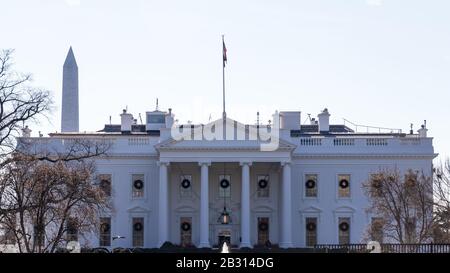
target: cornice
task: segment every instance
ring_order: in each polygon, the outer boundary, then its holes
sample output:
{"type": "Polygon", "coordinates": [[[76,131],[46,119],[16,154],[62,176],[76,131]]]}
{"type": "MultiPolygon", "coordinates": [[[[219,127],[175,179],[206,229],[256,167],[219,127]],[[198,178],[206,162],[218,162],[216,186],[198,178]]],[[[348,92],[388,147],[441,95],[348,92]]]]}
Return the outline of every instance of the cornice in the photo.
{"type": "MultiPolygon", "coordinates": [[[[185,147],[179,147],[174,146],[170,147],[159,147],[158,150],[161,151],[261,151],[261,147],[237,146],[207,146],[185,147]]],[[[289,147],[281,147],[276,150],[273,152],[280,151],[290,151],[293,149],[289,147]]]]}
{"type": "Polygon", "coordinates": [[[344,158],[351,159],[405,159],[433,159],[439,154],[433,153],[435,154],[383,154],[361,153],[351,153],[329,154],[319,154],[321,153],[313,154],[297,154],[299,153],[291,155],[295,159],[319,159],[323,158],[328,159],[340,159],[344,158]]]}
{"type": "MultiPolygon", "coordinates": [[[[155,145],[155,149],[159,151],[261,151],[261,145],[254,145],[254,141],[252,146],[238,146],[227,143],[222,146],[216,145],[212,146],[206,145],[188,146],[178,146],[175,144],[181,143],[185,141],[195,141],[199,142],[203,141],[207,144],[209,141],[201,140],[182,140],[178,141],[173,139],[167,139],[162,142],[155,145]]],[[[274,151],[292,151],[296,149],[297,145],[286,141],[282,139],[278,139],[279,143],[279,147],[274,151]]],[[[264,144],[266,143],[260,142],[260,144],[264,144]]]]}
{"type": "Polygon", "coordinates": [[[102,156],[97,158],[106,160],[110,159],[158,159],[159,157],[159,155],[157,154],[143,153],[111,153],[106,156],[102,156]]]}

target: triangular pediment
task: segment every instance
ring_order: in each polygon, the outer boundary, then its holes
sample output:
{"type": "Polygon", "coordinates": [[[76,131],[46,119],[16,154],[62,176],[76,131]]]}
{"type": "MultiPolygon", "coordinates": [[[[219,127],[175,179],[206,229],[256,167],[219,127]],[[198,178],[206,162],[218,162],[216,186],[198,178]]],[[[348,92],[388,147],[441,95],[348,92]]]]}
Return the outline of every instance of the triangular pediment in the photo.
{"type": "MultiPolygon", "coordinates": [[[[211,140],[213,141],[205,140],[179,140],[169,139],[154,146],[159,151],[166,150],[195,150],[199,149],[214,150],[259,150],[261,145],[263,142],[256,140],[211,140]]],[[[282,150],[294,150],[296,145],[280,139],[277,151],[282,150]]]]}
{"type": "Polygon", "coordinates": [[[182,126],[176,129],[171,138],[159,143],[154,147],[158,150],[211,150],[231,150],[235,149],[242,150],[260,150],[262,146],[272,143],[277,143],[276,151],[285,150],[294,150],[297,146],[280,138],[278,134],[271,134],[267,127],[251,125],[245,125],[227,117],[225,120],[221,119],[206,124],[182,126]],[[265,137],[258,137],[263,134],[266,134],[265,137]],[[226,128],[224,133],[222,128],[226,128]],[[219,125],[221,128],[217,129],[219,125]]]}

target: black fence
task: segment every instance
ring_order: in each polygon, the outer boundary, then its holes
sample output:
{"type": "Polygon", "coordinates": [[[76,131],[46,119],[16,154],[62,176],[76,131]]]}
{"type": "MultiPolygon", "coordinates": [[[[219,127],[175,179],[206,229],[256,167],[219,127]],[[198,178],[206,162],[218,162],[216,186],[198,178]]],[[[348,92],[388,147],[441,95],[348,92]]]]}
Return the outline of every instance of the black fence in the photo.
{"type": "MultiPolygon", "coordinates": [[[[230,253],[368,253],[372,252],[374,248],[365,244],[318,244],[313,247],[303,248],[293,248],[283,249],[276,246],[268,248],[266,247],[244,248],[243,249],[235,248],[230,249],[230,253]]],[[[106,248],[96,248],[82,249],[81,252],[88,253],[216,253],[220,252],[220,249],[214,248],[181,247],[174,245],[166,245],[161,248],[123,248],[119,247],[111,250],[106,248]]],[[[450,244],[387,244],[380,244],[381,253],[450,253],[450,244]]],[[[62,249],[61,252],[69,252],[65,249],[62,249]]]]}
{"type": "MultiPolygon", "coordinates": [[[[450,253],[450,244],[435,244],[431,243],[429,244],[380,244],[382,254],[383,253],[450,253]]],[[[331,252],[354,253],[368,253],[372,252],[375,248],[369,246],[369,248],[367,244],[348,244],[344,245],[340,244],[320,244],[315,246],[315,248],[323,250],[326,252],[331,252]]]]}

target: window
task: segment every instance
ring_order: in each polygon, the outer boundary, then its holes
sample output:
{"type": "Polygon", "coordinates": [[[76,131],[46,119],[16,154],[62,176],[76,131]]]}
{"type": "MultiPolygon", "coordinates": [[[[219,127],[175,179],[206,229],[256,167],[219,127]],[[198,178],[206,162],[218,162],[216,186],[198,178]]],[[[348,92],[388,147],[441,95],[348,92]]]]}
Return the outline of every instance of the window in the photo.
{"type": "Polygon", "coordinates": [[[45,228],[43,224],[36,224],[38,225],[34,225],[33,230],[34,230],[33,235],[34,242],[36,246],[40,246],[42,247],[44,246],[45,232],[45,228]]]}
{"type": "Polygon", "coordinates": [[[230,175],[220,175],[219,178],[219,197],[226,198],[230,198],[231,196],[231,182],[230,175]]]}
{"type": "Polygon", "coordinates": [[[109,174],[103,174],[99,175],[99,183],[100,189],[104,192],[106,196],[110,197],[111,195],[111,175],[109,174]]]}
{"type": "Polygon", "coordinates": [[[180,197],[183,198],[188,198],[192,197],[192,176],[190,175],[181,175],[180,178],[180,197]]]}
{"type": "Polygon", "coordinates": [[[156,124],[164,124],[165,122],[165,116],[162,114],[156,114],[158,115],[152,114],[148,114],[147,117],[147,123],[156,124]]]}
{"type": "Polygon", "coordinates": [[[111,246],[111,218],[109,217],[101,217],[100,220],[100,230],[99,245],[105,247],[111,246]]]}
{"type": "Polygon", "coordinates": [[[317,175],[315,174],[306,174],[305,177],[305,186],[304,184],[305,192],[305,197],[317,197],[317,175]]]}
{"type": "Polygon", "coordinates": [[[144,243],[144,218],[140,217],[138,218],[133,218],[133,227],[132,225],[133,231],[133,246],[136,247],[143,247],[144,243]]]}
{"type": "MultiPolygon", "coordinates": [[[[0,244],[15,244],[16,242],[15,232],[16,226],[16,218],[12,216],[12,219],[8,221],[8,219],[2,226],[0,223],[0,244]]],[[[6,216],[5,219],[3,220],[6,220],[6,216]]]]}
{"type": "Polygon", "coordinates": [[[135,198],[143,198],[144,196],[144,175],[142,174],[133,174],[132,177],[132,197],[135,198]]]}
{"type": "Polygon", "coordinates": [[[78,226],[77,221],[76,219],[71,217],[71,218],[68,219],[66,227],[67,241],[78,241],[78,226]]]}
{"type": "Polygon", "coordinates": [[[384,179],[382,174],[376,173],[378,174],[371,174],[369,180],[370,178],[371,194],[373,194],[373,195],[378,197],[381,196],[383,193],[383,179],[384,179]]]}
{"type": "Polygon", "coordinates": [[[261,198],[268,197],[269,197],[269,175],[259,175],[257,178],[257,196],[261,198]]]}
{"type": "Polygon", "coordinates": [[[339,244],[350,244],[350,218],[348,217],[340,217],[339,220],[338,228],[339,232],[339,244]]]}
{"type": "Polygon", "coordinates": [[[405,233],[405,243],[416,243],[416,218],[414,217],[409,217],[405,219],[404,227],[405,233]]]}
{"type": "Polygon", "coordinates": [[[370,234],[371,240],[376,241],[380,243],[384,242],[383,241],[384,234],[383,233],[383,228],[384,222],[383,224],[383,219],[379,217],[373,217],[371,220],[371,225],[370,234]]]}
{"type": "Polygon", "coordinates": [[[417,179],[418,174],[411,171],[407,173],[406,173],[404,177],[404,188],[406,192],[406,194],[410,195],[414,195],[414,194],[418,189],[418,177],[417,179]]]}
{"type": "Polygon", "coordinates": [[[345,175],[342,174],[338,175],[338,197],[341,198],[346,198],[350,197],[350,175],[345,175]]]}
{"type": "Polygon", "coordinates": [[[317,244],[317,218],[313,217],[307,217],[305,223],[306,221],[306,227],[305,225],[306,233],[306,245],[309,246],[313,246],[317,244]]]}

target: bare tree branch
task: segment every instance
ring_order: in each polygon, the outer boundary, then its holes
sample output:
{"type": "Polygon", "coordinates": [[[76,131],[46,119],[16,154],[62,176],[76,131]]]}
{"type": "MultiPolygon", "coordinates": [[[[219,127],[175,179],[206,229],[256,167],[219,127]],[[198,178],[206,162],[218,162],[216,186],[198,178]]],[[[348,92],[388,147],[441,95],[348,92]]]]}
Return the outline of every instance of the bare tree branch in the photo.
{"type": "Polygon", "coordinates": [[[385,239],[392,242],[399,243],[426,243],[432,240],[434,226],[433,209],[433,183],[431,178],[410,170],[403,174],[397,169],[383,169],[371,176],[369,180],[363,184],[364,191],[369,200],[370,206],[368,210],[372,215],[382,220],[381,222],[368,226],[368,234],[372,235],[376,232],[382,232],[385,239]]]}
{"type": "Polygon", "coordinates": [[[31,79],[31,75],[23,75],[12,70],[12,58],[13,50],[4,50],[0,52],[0,155],[3,155],[3,158],[14,150],[16,144],[15,139],[19,134],[25,122],[32,121],[36,121],[39,116],[43,115],[51,109],[52,101],[48,91],[35,88],[29,86],[31,79]]]}
{"type": "Polygon", "coordinates": [[[47,154],[44,161],[40,155],[18,152],[14,153],[8,163],[3,167],[4,171],[0,176],[0,189],[4,192],[0,197],[0,225],[9,228],[13,233],[21,252],[54,252],[67,241],[68,224],[71,219],[76,219],[72,224],[72,228],[76,229],[78,233],[94,232],[98,225],[98,213],[111,209],[111,204],[106,192],[96,183],[97,179],[95,170],[94,157],[106,154],[103,146],[91,143],[92,147],[88,146],[88,142],[80,142],[73,142],[69,149],[72,155],[68,156],[62,152],[58,154],[47,154]]]}

